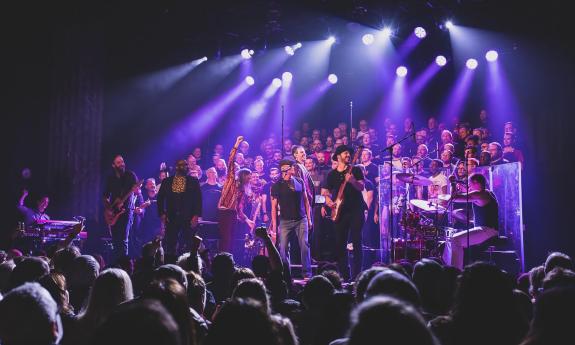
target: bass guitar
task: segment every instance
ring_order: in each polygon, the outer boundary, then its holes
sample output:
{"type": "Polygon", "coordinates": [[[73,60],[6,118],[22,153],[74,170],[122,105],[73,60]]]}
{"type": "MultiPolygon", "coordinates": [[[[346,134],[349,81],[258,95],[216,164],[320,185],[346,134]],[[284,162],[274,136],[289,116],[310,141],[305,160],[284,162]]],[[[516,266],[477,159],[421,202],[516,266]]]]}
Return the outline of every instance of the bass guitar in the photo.
{"type": "Polygon", "coordinates": [[[122,196],[117,198],[112,202],[105,201],[104,218],[108,226],[114,226],[121,215],[127,211],[125,207],[123,206],[125,202],[136,190],[142,186],[144,180],[140,180],[135,184],[132,187],[126,194],[122,196]]]}
{"type": "MultiPolygon", "coordinates": [[[[341,207],[344,202],[344,191],[348,181],[344,179],[342,183],[339,188],[337,196],[334,202],[334,206],[331,213],[331,218],[334,222],[338,220],[341,215],[341,207]]],[[[355,163],[358,159],[363,149],[363,146],[359,146],[355,152],[353,158],[350,163],[348,167],[344,171],[344,176],[351,173],[352,168],[355,163]]]]}

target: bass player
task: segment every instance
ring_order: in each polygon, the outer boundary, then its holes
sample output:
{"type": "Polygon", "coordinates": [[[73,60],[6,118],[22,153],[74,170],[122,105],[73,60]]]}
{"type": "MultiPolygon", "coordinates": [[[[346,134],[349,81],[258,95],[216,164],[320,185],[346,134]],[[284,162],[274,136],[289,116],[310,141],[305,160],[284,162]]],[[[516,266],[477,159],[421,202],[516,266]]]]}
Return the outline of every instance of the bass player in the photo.
{"type": "Polygon", "coordinates": [[[103,196],[105,209],[104,214],[110,229],[112,239],[114,259],[117,260],[128,255],[128,243],[129,233],[132,226],[133,212],[135,204],[134,191],[140,184],[136,175],[133,171],[127,169],[122,155],[116,155],[112,162],[113,173],[107,178],[103,196]]]}

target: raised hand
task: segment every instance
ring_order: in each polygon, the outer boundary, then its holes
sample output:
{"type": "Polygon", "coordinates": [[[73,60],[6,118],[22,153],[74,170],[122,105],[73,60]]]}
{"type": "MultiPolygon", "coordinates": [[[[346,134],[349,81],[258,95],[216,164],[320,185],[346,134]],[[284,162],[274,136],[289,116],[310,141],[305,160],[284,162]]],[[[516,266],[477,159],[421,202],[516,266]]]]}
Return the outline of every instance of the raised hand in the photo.
{"type": "Polygon", "coordinates": [[[244,139],[244,137],[242,136],[238,136],[234,145],[234,146],[236,149],[239,145],[244,139]]]}

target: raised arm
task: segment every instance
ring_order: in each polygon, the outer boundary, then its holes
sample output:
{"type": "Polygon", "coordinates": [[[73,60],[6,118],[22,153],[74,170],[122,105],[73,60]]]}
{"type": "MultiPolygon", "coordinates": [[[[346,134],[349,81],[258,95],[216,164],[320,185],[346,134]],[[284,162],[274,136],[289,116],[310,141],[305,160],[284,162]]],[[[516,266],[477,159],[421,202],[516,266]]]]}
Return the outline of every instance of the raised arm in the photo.
{"type": "Polygon", "coordinates": [[[452,194],[452,201],[455,202],[469,202],[474,203],[479,206],[483,206],[487,204],[490,200],[486,191],[471,191],[473,192],[457,194],[452,194]]]}
{"type": "Polygon", "coordinates": [[[235,158],[238,148],[240,144],[244,139],[243,136],[238,136],[234,145],[230,152],[230,154],[228,160],[228,171],[227,180],[229,180],[231,175],[231,179],[235,179],[235,158]]]}

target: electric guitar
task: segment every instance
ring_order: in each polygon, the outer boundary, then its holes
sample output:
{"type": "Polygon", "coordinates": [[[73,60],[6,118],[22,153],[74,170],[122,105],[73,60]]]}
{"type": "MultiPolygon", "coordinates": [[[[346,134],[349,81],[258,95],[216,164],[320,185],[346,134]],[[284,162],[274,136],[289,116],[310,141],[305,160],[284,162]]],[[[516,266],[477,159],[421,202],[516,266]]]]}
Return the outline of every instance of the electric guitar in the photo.
{"type": "MultiPolygon", "coordinates": [[[[341,207],[344,201],[344,191],[348,181],[344,179],[342,183],[339,188],[337,196],[334,202],[334,206],[331,214],[331,218],[334,222],[338,220],[341,215],[341,207]]],[[[357,160],[363,149],[363,146],[359,146],[355,152],[353,158],[348,166],[344,172],[344,176],[351,173],[353,165],[357,160]]]]}
{"type": "Polygon", "coordinates": [[[142,179],[132,186],[132,187],[126,194],[122,196],[117,198],[111,203],[107,201],[105,203],[104,217],[106,224],[110,226],[114,226],[121,215],[127,211],[123,205],[128,198],[139,188],[143,185],[144,180],[142,179]]]}

